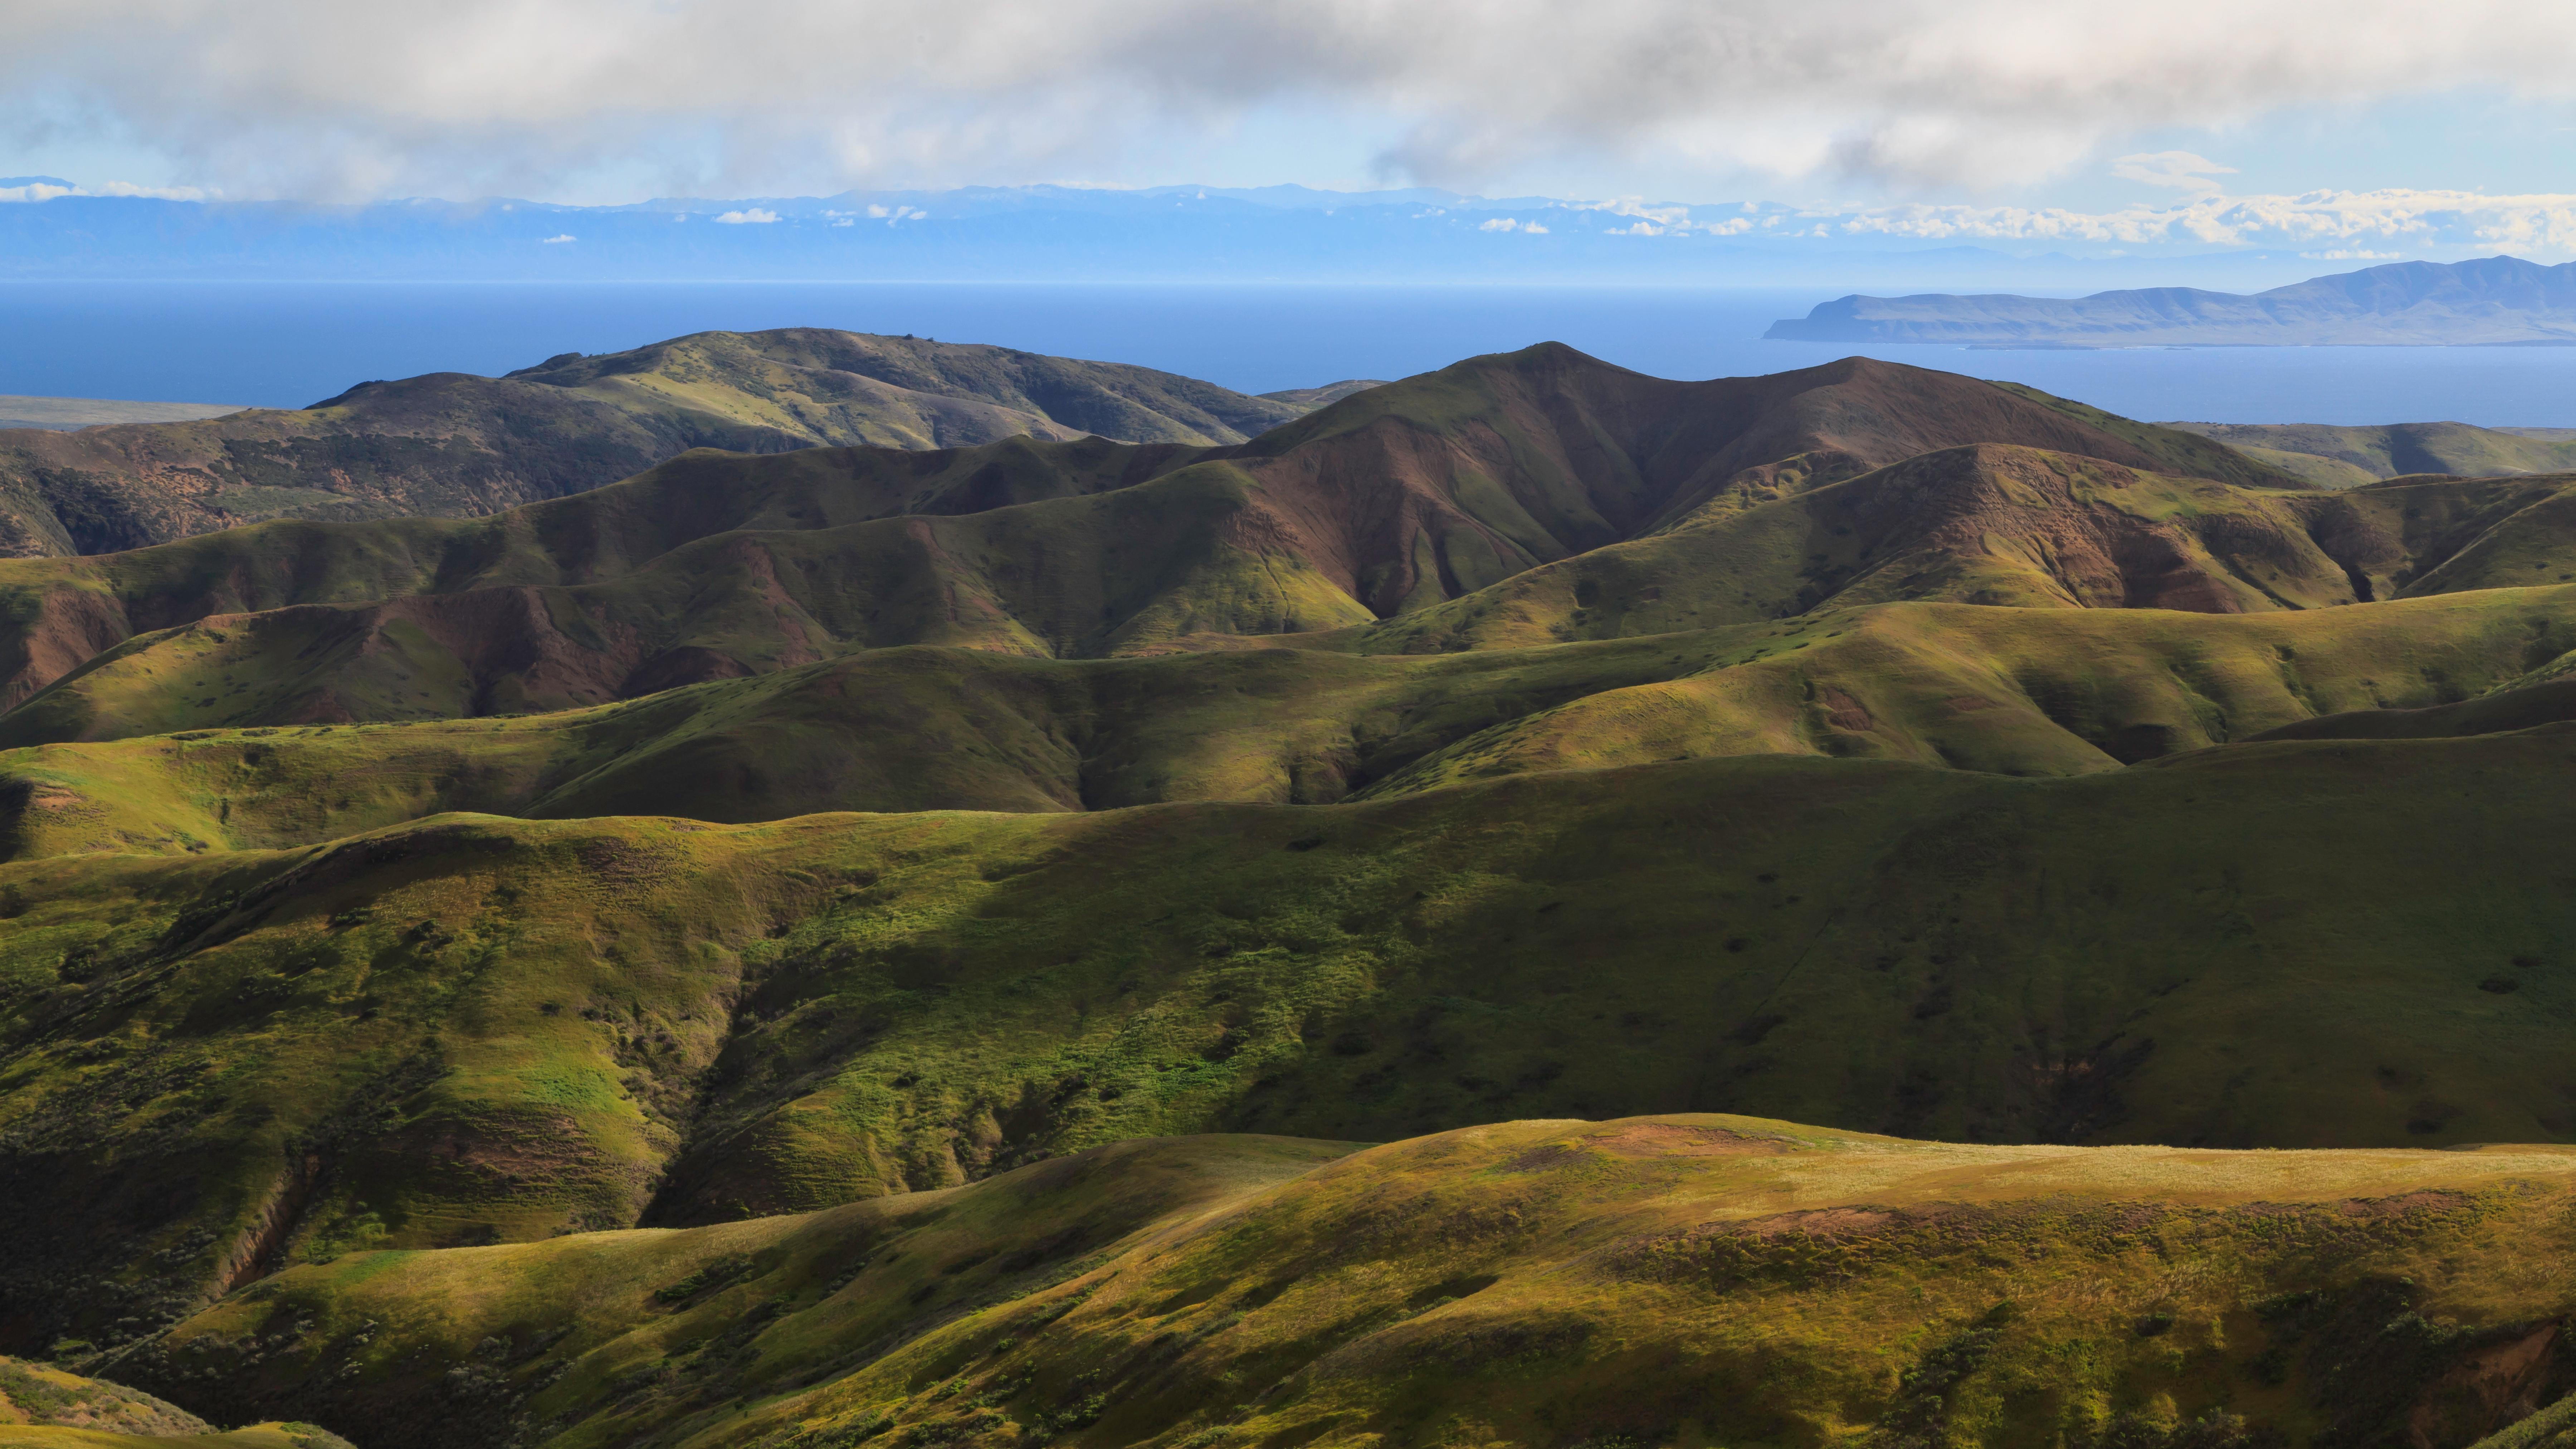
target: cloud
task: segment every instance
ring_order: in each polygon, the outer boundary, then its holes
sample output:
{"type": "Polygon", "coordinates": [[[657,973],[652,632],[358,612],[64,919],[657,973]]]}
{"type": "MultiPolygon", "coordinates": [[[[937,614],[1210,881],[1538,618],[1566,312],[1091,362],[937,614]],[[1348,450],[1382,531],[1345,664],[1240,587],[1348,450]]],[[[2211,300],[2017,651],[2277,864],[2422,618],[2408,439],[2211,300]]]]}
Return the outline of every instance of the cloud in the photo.
{"type": "Polygon", "coordinates": [[[2162,152],[2130,154],[2116,159],[2111,166],[2111,175],[2155,186],[2194,192],[2216,193],[2222,189],[2213,176],[2236,174],[2236,169],[2186,151],[2171,150],[2162,152]]]}
{"type": "Polygon", "coordinates": [[[782,219],[777,213],[763,208],[726,211],[713,218],[716,223],[730,225],[756,225],[777,223],[782,219]]]}
{"type": "Polygon", "coordinates": [[[1519,232],[1535,235],[1549,234],[1549,227],[1535,221],[1496,217],[1479,223],[1478,230],[1490,232],[1519,232]]]}
{"type": "MultiPolygon", "coordinates": [[[[136,146],[167,157],[173,174],[238,195],[542,194],[577,181],[721,188],[998,184],[1069,177],[1149,179],[1170,160],[1279,115],[1322,116],[1345,153],[1321,161],[1434,185],[1471,186],[1550,164],[1918,189],[2019,184],[2083,167],[2125,137],[2162,128],[2227,128],[2288,107],[2342,108],[2416,94],[2576,97],[2576,7],[2551,0],[1954,0],[1471,0],[946,0],[460,0],[454,5],[354,5],[335,0],[15,0],[0,9],[0,135],[136,146]],[[868,56],[866,84],[852,84],[849,56],[868,56]]],[[[2163,168],[2160,183],[2196,192],[2216,170],[2163,168]]]]}
{"type": "Polygon", "coordinates": [[[554,245],[574,243],[578,240],[574,234],[564,233],[542,239],[542,245],[554,245]]]}
{"type": "Polygon", "coordinates": [[[96,188],[58,185],[47,182],[35,182],[17,187],[0,187],[0,203],[45,201],[64,196],[145,198],[184,201],[210,200],[213,194],[202,188],[190,187],[144,187],[122,182],[108,182],[96,188]]]}
{"type": "MultiPolygon", "coordinates": [[[[2416,248],[2470,246],[2563,254],[2576,250],[2576,194],[2493,195],[2460,191],[2384,189],[2365,192],[2325,190],[2295,195],[2202,196],[2174,205],[2099,212],[2002,206],[1908,205],[1820,215],[1820,224],[1842,234],[1876,234],[1921,239],[1996,239],[2106,243],[2312,246],[2330,243],[2401,242],[2416,248]]],[[[2353,250],[2354,259],[2375,254],[2353,250]]]]}

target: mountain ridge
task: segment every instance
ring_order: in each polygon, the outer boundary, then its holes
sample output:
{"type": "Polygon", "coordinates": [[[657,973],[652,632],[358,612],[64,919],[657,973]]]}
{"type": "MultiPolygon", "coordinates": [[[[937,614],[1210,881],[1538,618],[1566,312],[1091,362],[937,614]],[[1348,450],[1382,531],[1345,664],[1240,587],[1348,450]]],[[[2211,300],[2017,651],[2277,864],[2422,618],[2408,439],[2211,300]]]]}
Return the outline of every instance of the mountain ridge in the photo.
{"type": "Polygon", "coordinates": [[[1934,294],[1890,298],[1854,295],[1818,305],[1804,318],[1776,321],[1763,336],[1786,340],[2011,345],[2153,346],[2196,345],[2576,345],[2576,262],[2547,266],[2500,255],[2461,263],[2402,262],[2320,277],[2250,295],[2171,287],[2104,292],[2073,299],[1934,294]]]}
{"type": "Polygon", "coordinates": [[[350,521],[398,516],[471,516],[602,486],[698,446],[768,454],[821,445],[870,444],[909,449],[982,443],[1023,434],[1064,441],[1098,433],[1136,442],[1233,443],[1301,413],[1301,407],[1131,365],[1074,361],[988,346],[804,329],[700,334],[590,358],[568,353],[497,379],[450,373],[358,385],[303,410],[250,409],[196,422],[117,425],[71,433],[0,431],[0,557],[119,551],[277,516],[350,521]]]}
{"type": "MultiPolygon", "coordinates": [[[[493,612],[550,658],[595,657],[585,695],[550,694],[540,708],[808,661],[855,645],[947,642],[1058,656],[1134,653],[1198,634],[1277,634],[1356,626],[1448,602],[1550,562],[1660,530],[1723,499],[1773,498],[1983,436],[2015,439],[2151,469],[2187,467],[2254,485],[2306,486],[2209,440],[2135,424],[1955,375],[1859,359],[1763,378],[1674,383],[1617,368],[1545,343],[1354,394],[1243,444],[1213,449],[1011,440],[956,452],[812,449],[769,458],[690,454],[618,485],[475,520],[265,524],[92,559],[0,561],[0,705],[13,706],[121,640],[207,616],[367,603],[444,637],[490,636],[473,611],[493,612]]],[[[526,707],[506,694],[484,710],[526,707]]]]}

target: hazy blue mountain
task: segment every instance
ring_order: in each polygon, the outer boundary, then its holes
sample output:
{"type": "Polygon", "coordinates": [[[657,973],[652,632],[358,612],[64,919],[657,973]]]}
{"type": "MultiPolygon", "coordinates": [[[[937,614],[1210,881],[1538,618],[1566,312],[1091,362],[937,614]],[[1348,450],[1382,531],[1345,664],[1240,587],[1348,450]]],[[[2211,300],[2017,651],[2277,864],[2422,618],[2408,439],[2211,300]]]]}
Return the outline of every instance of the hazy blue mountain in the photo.
{"type": "Polygon", "coordinates": [[[2576,344],[2576,262],[2549,267],[2502,255],[2457,263],[2405,262],[2326,276],[2250,295],[2174,287],[2110,292],[2069,299],[2000,295],[1847,296],[1815,307],[1806,318],[1779,321],[1765,335],[1777,339],[1837,342],[1910,342],[2028,346],[2576,344]]]}

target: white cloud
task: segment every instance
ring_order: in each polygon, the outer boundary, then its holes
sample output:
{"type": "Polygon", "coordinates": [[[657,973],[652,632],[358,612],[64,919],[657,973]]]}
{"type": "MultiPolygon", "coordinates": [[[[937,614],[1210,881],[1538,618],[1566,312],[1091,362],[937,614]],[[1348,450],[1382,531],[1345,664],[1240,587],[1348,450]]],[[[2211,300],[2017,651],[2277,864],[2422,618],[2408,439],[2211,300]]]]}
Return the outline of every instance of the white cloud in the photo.
{"type": "Polygon", "coordinates": [[[1478,230],[1489,232],[1519,232],[1536,235],[1547,235],[1550,229],[1539,222],[1498,217],[1486,220],[1479,224],[1478,230]]]}
{"type": "Polygon", "coordinates": [[[21,202],[41,202],[64,196],[142,198],[184,201],[201,201],[211,199],[214,194],[197,187],[144,187],[122,182],[108,182],[96,188],[77,186],[65,187],[42,183],[0,189],[0,203],[21,202]]]}
{"type": "Polygon", "coordinates": [[[549,245],[569,244],[577,241],[577,237],[569,233],[564,233],[542,239],[542,244],[549,245]]]}
{"type": "MultiPolygon", "coordinates": [[[[2204,196],[2161,208],[2144,206],[2094,213],[2052,208],[1910,205],[1833,214],[1825,219],[1835,232],[1933,239],[1996,239],[2114,243],[2193,243],[2238,246],[2297,246],[2336,242],[2403,242],[2419,250],[2427,246],[2469,246],[2558,253],[2576,252],[2576,194],[2489,195],[2477,192],[2388,189],[2365,192],[2319,191],[2296,195],[2204,196]]],[[[2354,250],[2354,258],[2376,254],[2354,250]]]]}
{"type": "MultiPolygon", "coordinates": [[[[1526,0],[947,0],[464,0],[453,6],[352,5],[338,0],[14,0],[0,8],[0,132],[139,146],[238,195],[538,194],[571,176],[661,176],[708,187],[990,183],[1128,174],[1172,153],[1173,138],[1213,137],[1282,109],[1327,115],[1392,176],[1462,186],[1568,160],[1911,188],[2016,184],[2078,168],[2124,137],[2161,128],[2223,129],[2287,107],[2341,108],[2409,95],[2576,97],[2576,7],[2552,0],[1997,0],[1526,0]],[[869,56],[867,84],[850,83],[852,54],[869,56]]],[[[2166,170],[2162,184],[2194,189],[2216,170],[2166,170]]]]}
{"type": "Polygon", "coordinates": [[[729,225],[772,224],[782,220],[777,213],[763,208],[752,208],[724,212],[713,218],[716,223],[729,225]]]}
{"type": "Polygon", "coordinates": [[[2115,159],[2110,169],[2114,176],[2154,186],[2193,192],[2215,193],[2222,189],[2214,176],[2236,174],[2236,169],[2186,151],[2169,150],[2164,152],[2131,154],[2115,159]]]}

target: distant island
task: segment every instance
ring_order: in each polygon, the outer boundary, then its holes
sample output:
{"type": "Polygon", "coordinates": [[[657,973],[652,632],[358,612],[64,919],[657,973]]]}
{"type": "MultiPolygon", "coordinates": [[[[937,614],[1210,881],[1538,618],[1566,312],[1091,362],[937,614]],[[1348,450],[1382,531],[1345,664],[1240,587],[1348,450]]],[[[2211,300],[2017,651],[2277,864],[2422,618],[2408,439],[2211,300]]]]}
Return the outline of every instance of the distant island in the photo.
{"type": "Polygon", "coordinates": [[[2248,296],[2177,287],[2110,291],[2079,298],[1930,294],[1891,298],[1851,295],[1817,306],[1804,318],[1778,321],[1763,335],[1771,340],[1932,343],[2017,347],[2439,345],[2576,345],[2576,263],[2547,267],[2506,255],[2453,264],[2407,262],[2321,277],[2248,296]]]}

